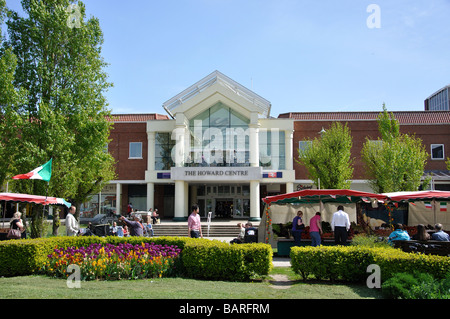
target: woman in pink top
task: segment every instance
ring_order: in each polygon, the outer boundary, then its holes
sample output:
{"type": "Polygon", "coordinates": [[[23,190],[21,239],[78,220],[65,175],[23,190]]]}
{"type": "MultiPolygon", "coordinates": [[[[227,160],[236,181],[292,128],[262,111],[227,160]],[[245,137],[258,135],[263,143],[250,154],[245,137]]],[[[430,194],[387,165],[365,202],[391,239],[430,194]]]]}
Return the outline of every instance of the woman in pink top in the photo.
{"type": "Polygon", "coordinates": [[[310,234],[312,242],[312,246],[315,247],[321,245],[321,238],[320,234],[322,233],[321,222],[321,213],[317,212],[315,216],[310,219],[310,234]]]}

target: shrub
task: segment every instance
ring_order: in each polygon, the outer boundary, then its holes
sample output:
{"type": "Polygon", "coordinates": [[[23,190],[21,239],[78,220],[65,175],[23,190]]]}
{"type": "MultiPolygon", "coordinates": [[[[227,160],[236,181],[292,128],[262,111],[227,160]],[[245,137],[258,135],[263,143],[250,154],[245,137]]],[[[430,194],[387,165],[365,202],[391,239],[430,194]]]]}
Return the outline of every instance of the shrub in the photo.
{"type": "Polygon", "coordinates": [[[245,281],[255,276],[264,276],[269,274],[272,264],[272,250],[270,245],[262,244],[244,244],[234,245],[214,240],[198,240],[187,243],[182,252],[182,260],[186,276],[192,278],[218,280],[245,281]]]}
{"type": "Polygon", "coordinates": [[[106,244],[108,243],[116,245],[120,243],[128,243],[133,245],[144,243],[153,243],[163,245],[174,245],[182,249],[189,242],[194,239],[183,237],[159,237],[155,238],[141,237],[107,237],[84,236],[80,237],[55,237],[38,239],[13,240],[0,242],[0,276],[5,276],[7,277],[28,275],[36,273],[45,263],[48,255],[53,253],[53,248],[65,249],[71,247],[87,247],[92,244],[106,244]]]}
{"type": "Polygon", "coordinates": [[[302,276],[305,281],[311,275],[318,279],[324,279],[352,281],[364,281],[367,277],[367,267],[371,264],[375,264],[379,266],[381,270],[381,277],[382,281],[386,280],[394,274],[403,272],[410,273],[414,271],[432,274],[437,279],[443,279],[450,267],[450,258],[441,256],[406,253],[398,249],[392,248],[369,247],[361,246],[322,246],[318,247],[291,247],[291,264],[294,271],[302,276]]]}
{"type": "Polygon", "coordinates": [[[352,239],[351,245],[354,246],[377,247],[383,247],[388,248],[390,245],[384,240],[379,237],[365,234],[357,234],[359,235],[355,235],[352,239]]]}
{"type": "Polygon", "coordinates": [[[397,273],[383,283],[382,288],[383,295],[387,298],[396,299],[450,299],[450,271],[447,275],[445,279],[440,281],[435,279],[431,274],[418,272],[416,271],[412,273],[397,273]]]}
{"type": "Polygon", "coordinates": [[[360,281],[367,276],[366,270],[368,265],[373,264],[373,257],[367,253],[366,248],[362,247],[326,246],[321,246],[317,247],[291,247],[291,264],[294,271],[302,276],[305,281],[311,275],[320,280],[328,279],[333,280],[360,281]]]}
{"type": "Polygon", "coordinates": [[[184,237],[159,237],[155,238],[139,237],[105,237],[87,236],[85,237],[55,237],[43,239],[38,239],[7,241],[0,243],[0,276],[17,276],[34,274],[45,265],[49,255],[53,253],[55,248],[62,250],[72,247],[87,247],[93,244],[99,244],[104,245],[108,244],[117,245],[121,243],[127,243],[133,245],[139,245],[147,243],[154,243],[158,245],[176,246],[181,249],[181,261],[177,262],[178,273],[194,278],[229,280],[247,280],[255,276],[267,276],[272,266],[272,250],[269,244],[245,244],[233,245],[215,240],[211,241],[206,239],[195,239],[184,237]]]}

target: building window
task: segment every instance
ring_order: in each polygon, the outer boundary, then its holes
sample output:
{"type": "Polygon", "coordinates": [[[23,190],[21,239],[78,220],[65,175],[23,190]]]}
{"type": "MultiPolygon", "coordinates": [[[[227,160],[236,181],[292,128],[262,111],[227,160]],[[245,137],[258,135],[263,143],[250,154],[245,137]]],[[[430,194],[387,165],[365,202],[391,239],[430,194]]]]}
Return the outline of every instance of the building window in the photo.
{"type": "Polygon", "coordinates": [[[129,145],[129,159],[142,159],[142,142],[130,142],[129,145]]]}
{"type": "Polygon", "coordinates": [[[436,160],[443,160],[445,159],[444,152],[444,144],[431,144],[431,159],[436,160]]]}
{"type": "Polygon", "coordinates": [[[277,129],[260,129],[259,136],[260,166],[265,169],[280,170],[284,170],[286,166],[285,163],[285,131],[281,131],[277,129]]]}
{"type": "Polygon", "coordinates": [[[312,145],[312,141],[299,141],[299,153],[303,153],[303,152],[307,151],[308,148],[312,145]]]}
{"type": "Polygon", "coordinates": [[[175,147],[176,141],[172,140],[170,133],[156,133],[155,140],[155,170],[169,170],[175,165],[172,159],[172,151],[175,147]]]}
{"type": "Polygon", "coordinates": [[[249,166],[249,158],[250,154],[249,143],[249,134],[248,129],[250,120],[224,104],[220,102],[190,120],[189,128],[191,135],[191,150],[186,159],[186,166],[208,166],[212,167],[223,166],[249,166]]]}

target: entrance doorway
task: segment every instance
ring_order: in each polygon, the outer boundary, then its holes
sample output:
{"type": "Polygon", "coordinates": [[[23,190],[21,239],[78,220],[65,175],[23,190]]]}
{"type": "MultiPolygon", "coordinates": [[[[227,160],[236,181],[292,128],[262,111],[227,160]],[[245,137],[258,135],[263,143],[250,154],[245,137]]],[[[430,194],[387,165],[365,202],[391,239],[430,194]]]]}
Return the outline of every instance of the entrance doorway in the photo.
{"type": "Polygon", "coordinates": [[[215,218],[231,218],[233,213],[233,199],[216,199],[215,214],[215,218]]]}
{"type": "Polygon", "coordinates": [[[208,216],[208,212],[212,212],[212,218],[248,218],[250,215],[250,194],[248,185],[201,185],[197,187],[197,197],[196,202],[198,203],[200,210],[200,214],[203,218],[208,216]]]}

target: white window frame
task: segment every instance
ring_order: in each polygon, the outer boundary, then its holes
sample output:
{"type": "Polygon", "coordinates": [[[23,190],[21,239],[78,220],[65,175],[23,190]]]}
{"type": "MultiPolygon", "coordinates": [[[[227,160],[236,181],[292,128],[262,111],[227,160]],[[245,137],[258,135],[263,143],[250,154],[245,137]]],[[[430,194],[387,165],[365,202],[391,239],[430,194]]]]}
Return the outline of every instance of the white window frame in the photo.
{"type": "Polygon", "coordinates": [[[430,149],[430,155],[432,160],[445,160],[445,151],[444,144],[431,144],[430,149]],[[436,146],[442,146],[442,158],[434,158],[433,155],[433,147],[435,147],[436,146]]]}
{"type": "Polygon", "coordinates": [[[299,146],[298,150],[305,150],[306,148],[311,146],[312,145],[312,141],[306,140],[301,140],[303,141],[299,141],[299,146]],[[303,145],[307,145],[306,147],[302,147],[302,143],[303,145]]]}
{"type": "Polygon", "coordinates": [[[130,142],[129,145],[129,159],[143,159],[143,143],[141,142],[130,142]],[[140,145],[140,156],[132,156],[131,152],[132,150],[132,144],[140,145]]]}

